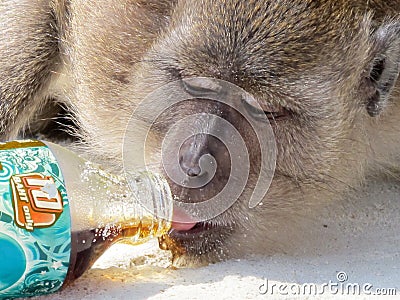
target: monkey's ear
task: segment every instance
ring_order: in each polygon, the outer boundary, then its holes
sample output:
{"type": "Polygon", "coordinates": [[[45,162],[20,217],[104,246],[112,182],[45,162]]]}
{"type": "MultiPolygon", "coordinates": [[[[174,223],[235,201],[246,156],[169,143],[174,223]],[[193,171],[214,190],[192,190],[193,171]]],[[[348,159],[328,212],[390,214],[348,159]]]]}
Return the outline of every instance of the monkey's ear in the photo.
{"type": "Polygon", "coordinates": [[[396,22],[381,26],[375,33],[374,40],[375,45],[374,52],[374,57],[367,80],[368,84],[368,97],[366,107],[369,114],[372,117],[378,116],[382,111],[386,105],[393,89],[399,76],[400,66],[400,22],[396,22]]]}

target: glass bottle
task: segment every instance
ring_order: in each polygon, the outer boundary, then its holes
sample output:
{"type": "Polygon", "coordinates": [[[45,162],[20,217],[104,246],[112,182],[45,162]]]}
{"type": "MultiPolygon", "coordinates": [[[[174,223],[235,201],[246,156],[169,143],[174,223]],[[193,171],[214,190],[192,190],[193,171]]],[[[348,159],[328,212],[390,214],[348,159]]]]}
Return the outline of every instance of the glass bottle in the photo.
{"type": "Polygon", "coordinates": [[[167,182],[159,175],[145,171],[129,175],[129,180],[108,173],[74,153],[53,143],[36,141],[15,141],[0,144],[0,212],[0,288],[0,298],[28,297],[54,292],[81,276],[113,243],[128,238],[130,243],[137,244],[142,243],[154,237],[159,237],[167,232],[171,227],[172,207],[172,196],[167,182]]]}

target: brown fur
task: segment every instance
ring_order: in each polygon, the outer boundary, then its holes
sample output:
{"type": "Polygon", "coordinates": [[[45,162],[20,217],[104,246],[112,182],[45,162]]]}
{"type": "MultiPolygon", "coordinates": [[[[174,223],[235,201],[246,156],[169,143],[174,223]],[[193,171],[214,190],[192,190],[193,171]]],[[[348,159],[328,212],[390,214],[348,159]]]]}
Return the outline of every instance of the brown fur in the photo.
{"type": "MultiPolygon", "coordinates": [[[[254,95],[261,104],[287,111],[286,117],[272,122],[278,146],[277,170],[272,185],[262,206],[252,209],[247,208],[248,198],[257,174],[252,174],[245,193],[230,210],[209,222],[213,228],[193,236],[185,235],[165,237],[161,244],[174,252],[176,265],[207,262],[254,253],[272,253],[295,245],[294,228],[303,219],[315,213],[323,202],[333,199],[350,187],[357,187],[369,169],[387,169],[396,166],[400,139],[399,79],[391,94],[376,95],[378,83],[371,80],[371,70],[382,57],[391,57],[385,72],[398,73],[400,38],[400,0],[279,1],[261,0],[133,0],[129,1],[35,0],[6,1],[0,3],[0,127],[2,139],[10,139],[29,131],[29,126],[45,116],[53,116],[59,104],[66,107],[77,127],[74,133],[93,159],[104,162],[113,162],[112,169],[122,170],[120,148],[125,128],[135,106],[152,90],[168,82],[194,76],[212,77],[232,82],[254,95]]],[[[173,120],[203,110],[213,111],[213,106],[199,100],[182,106],[173,114],[165,117],[156,136],[162,135],[173,120]]],[[[246,127],[227,109],[224,116],[244,131],[246,127]]],[[[255,166],[260,156],[256,151],[249,153],[255,166]]],[[[148,153],[155,158],[159,154],[156,147],[148,153]]],[[[192,192],[172,188],[187,195],[192,192]]],[[[256,143],[250,138],[248,144],[256,143]]]]}

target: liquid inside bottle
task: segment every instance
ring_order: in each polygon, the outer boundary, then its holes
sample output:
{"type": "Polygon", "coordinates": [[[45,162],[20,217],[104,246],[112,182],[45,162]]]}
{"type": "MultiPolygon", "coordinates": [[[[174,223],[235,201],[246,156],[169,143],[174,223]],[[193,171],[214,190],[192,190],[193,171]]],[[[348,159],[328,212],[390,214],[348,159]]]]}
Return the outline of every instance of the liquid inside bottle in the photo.
{"type": "Polygon", "coordinates": [[[72,210],[71,255],[70,264],[64,286],[79,277],[94,264],[97,259],[115,242],[123,240],[130,244],[141,244],[152,238],[160,236],[168,232],[171,226],[172,210],[172,197],[167,182],[157,174],[146,172],[131,174],[127,179],[108,174],[91,163],[75,157],[75,154],[56,145],[48,143],[50,148],[60,162],[72,210]]]}

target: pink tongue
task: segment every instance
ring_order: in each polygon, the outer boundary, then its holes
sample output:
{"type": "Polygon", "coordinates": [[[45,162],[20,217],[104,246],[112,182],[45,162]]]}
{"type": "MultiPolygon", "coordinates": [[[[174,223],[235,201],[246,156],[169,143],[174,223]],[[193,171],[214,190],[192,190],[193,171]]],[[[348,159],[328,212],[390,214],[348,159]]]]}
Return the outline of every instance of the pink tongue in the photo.
{"type": "Polygon", "coordinates": [[[188,214],[178,207],[174,207],[172,222],[172,228],[179,231],[187,231],[191,229],[195,226],[197,222],[195,221],[193,217],[189,216],[188,214]]]}

